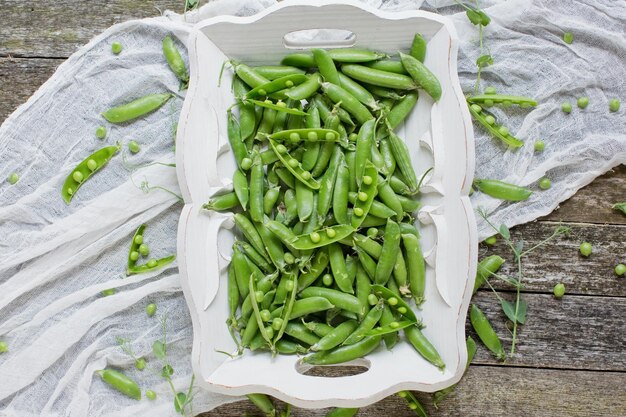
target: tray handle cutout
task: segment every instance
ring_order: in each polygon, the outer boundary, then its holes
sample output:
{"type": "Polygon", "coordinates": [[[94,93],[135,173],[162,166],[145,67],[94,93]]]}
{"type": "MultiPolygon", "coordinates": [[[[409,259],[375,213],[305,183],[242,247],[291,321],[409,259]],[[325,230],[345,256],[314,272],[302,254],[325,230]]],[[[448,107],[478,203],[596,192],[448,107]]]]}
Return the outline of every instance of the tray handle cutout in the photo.
{"type": "Polygon", "coordinates": [[[293,31],[286,34],[283,38],[283,43],[286,49],[299,49],[322,48],[330,49],[333,48],[346,48],[354,46],[357,41],[357,37],[355,33],[349,30],[339,29],[329,29],[312,29],[293,31]]]}

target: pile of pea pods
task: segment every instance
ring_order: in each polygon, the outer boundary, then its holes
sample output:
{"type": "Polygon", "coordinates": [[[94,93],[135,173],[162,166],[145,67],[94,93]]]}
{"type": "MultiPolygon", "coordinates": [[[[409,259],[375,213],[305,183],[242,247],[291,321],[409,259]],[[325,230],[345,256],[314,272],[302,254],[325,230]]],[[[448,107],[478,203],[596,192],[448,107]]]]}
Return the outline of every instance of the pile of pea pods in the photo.
{"type": "Polygon", "coordinates": [[[206,210],[233,211],[235,223],[241,234],[234,246],[228,273],[229,328],[240,350],[264,350],[276,354],[302,354],[304,362],[315,365],[337,364],[363,357],[384,343],[389,350],[399,341],[401,331],[421,356],[442,370],[445,365],[436,350],[421,331],[422,325],[408,302],[412,298],[418,307],[424,302],[425,265],[414,217],[421,204],[416,198],[420,185],[405,142],[394,132],[416,105],[420,88],[437,101],[442,94],[439,82],[423,63],[427,43],[417,34],[409,54],[399,53],[399,61],[377,52],[354,48],[331,50],[315,49],[286,56],[278,66],[251,67],[239,62],[231,62],[236,112],[228,111],[228,136],[238,168],[233,175],[233,192],[213,197],[205,206],[206,210]]]}

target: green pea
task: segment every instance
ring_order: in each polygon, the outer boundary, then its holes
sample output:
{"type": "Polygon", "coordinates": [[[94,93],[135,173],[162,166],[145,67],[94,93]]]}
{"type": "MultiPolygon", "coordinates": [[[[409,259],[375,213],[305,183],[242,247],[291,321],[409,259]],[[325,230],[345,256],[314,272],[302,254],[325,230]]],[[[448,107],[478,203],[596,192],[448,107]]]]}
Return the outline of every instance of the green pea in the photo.
{"type": "Polygon", "coordinates": [[[285,287],[288,292],[291,292],[293,290],[294,286],[294,281],[290,279],[286,281],[285,287]]]}
{"type": "Polygon", "coordinates": [[[111,44],[111,48],[112,52],[116,55],[120,54],[123,48],[122,44],[118,41],[116,41],[111,44]]]}
{"type": "Polygon", "coordinates": [[[311,240],[314,243],[316,243],[320,242],[321,238],[319,234],[320,233],[314,232],[309,235],[311,240]]]}
{"type": "Polygon", "coordinates": [[[494,234],[494,236],[489,237],[484,241],[485,243],[486,244],[490,246],[495,244],[497,242],[497,238],[494,234]]]}
{"type": "Polygon", "coordinates": [[[295,263],[295,259],[294,255],[289,252],[287,252],[286,254],[285,252],[284,259],[285,263],[289,264],[290,265],[295,263]]]}
{"type": "Polygon", "coordinates": [[[6,342],[2,341],[0,341],[0,354],[8,352],[8,344],[6,342]]]}
{"type": "Polygon", "coordinates": [[[358,207],[356,207],[355,209],[354,207],[353,213],[355,216],[360,217],[364,215],[364,212],[362,208],[358,207]]]}
{"type": "Polygon", "coordinates": [[[326,233],[329,238],[334,238],[336,235],[336,231],[334,229],[330,229],[330,228],[326,230],[326,233]]]}
{"type": "Polygon", "coordinates": [[[546,190],[551,188],[551,180],[548,178],[543,177],[539,182],[539,188],[543,190],[546,190]]]}
{"type": "Polygon", "coordinates": [[[373,239],[374,238],[378,236],[378,229],[376,228],[369,228],[367,231],[367,236],[373,239]]]}
{"type": "Polygon", "coordinates": [[[69,187],[68,187],[66,191],[69,196],[72,196],[74,192],[73,188],[69,187]]]}
{"type": "Polygon", "coordinates": [[[495,124],[495,117],[491,115],[489,115],[485,117],[485,121],[490,125],[491,125],[495,124]]]}
{"type": "Polygon", "coordinates": [[[542,140],[537,140],[534,145],[534,150],[537,152],[543,152],[545,148],[545,142],[542,140]]]}
{"type": "Polygon", "coordinates": [[[138,143],[136,141],[132,140],[128,143],[128,149],[129,149],[131,153],[137,153],[140,151],[140,147],[138,143]]]}
{"type": "Polygon", "coordinates": [[[333,284],[333,276],[330,274],[325,274],[322,278],[323,285],[330,286],[333,284]]]}
{"type": "Polygon", "coordinates": [[[139,253],[136,251],[132,251],[129,256],[129,258],[133,261],[137,261],[139,257],[139,253]]]}
{"type": "Polygon", "coordinates": [[[327,132],[325,136],[325,137],[327,141],[331,141],[335,140],[336,137],[334,133],[330,132],[327,132]]]}
{"type": "Polygon", "coordinates": [[[294,132],[289,135],[289,138],[290,142],[295,143],[297,143],[301,141],[301,138],[299,134],[294,132]]]}
{"type": "Polygon", "coordinates": [[[367,185],[371,185],[373,181],[373,180],[371,176],[364,176],[362,180],[363,183],[367,185]]]}
{"type": "Polygon", "coordinates": [[[133,239],[134,243],[138,245],[141,245],[143,242],[143,236],[141,235],[136,235],[133,239]]]}
{"type": "Polygon", "coordinates": [[[95,171],[97,168],[97,164],[95,160],[91,159],[90,158],[87,162],[87,166],[90,171],[95,171]]]}
{"type": "Polygon", "coordinates": [[[555,297],[558,299],[562,298],[564,296],[565,292],[565,285],[562,283],[558,283],[558,284],[554,286],[553,292],[555,297]]]}
{"type": "Polygon", "coordinates": [[[403,315],[407,313],[408,311],[406,307],[402,306],[396,309],[398,312],[399,313],[403,315]]]}
{"type": "Polygon", "coordinates": [[[368,303],[373,306],[377,304],[378,302],[378,298],[377,296],[373,294],[369,294],[367,298],[368,303]]]}
{"type": "Polygon", "coordinates": [[[259,312],[260,315],[262,320],[265,322],[269,322],[271,319],[271,314],[269,310],[266,309],[259,312]]]}
{"type": "Polygon", "coordinates": [[[319,138],[317,132],[312,131],[307,134],[307,136],[308,140],[314,142],[318,140],[319,138]]]}
{"type": "Polygon", "coordinates": [[[363,202],[367,201],[368,197],[367,193],[363,192],[358,192],[357,197],[359,201],[363,202]]]}
{"type": "Polygon", "coordinates": [[[277,331],[279,331],[281,328],[284,322],[285,321],[281,318],[279,317],[272,319],[272,328],[277,331]]]}
{"type": "Polygon", "coordinates": [[[101,140],[105,138],[107,134],[107,131],[105,126],[98,126],[96,130],[96,137],[101,140]]]}
{"type": "Polygon", "coordinates": [[[17,173],[13,172],[8,176],[7,180],[11,185],[15,185],[19,180],[19,176],[17,173]]]}
{"type": "Polygon", "coordinates": [[[259,95],[263,96],[267,95],[267,91],[263,89],[259,89],[258,92],[259,95]]]}
{"type": "Polygon", "coordinates": [[[583,242],[580,246],[579,250],[580,250],[581,255],[588,257],[592,252],[592,245],[588,242],[583,242]]]}
{"type": "Polygon", "coordinates": [[[279,154],[283,154],[287,153],[287,149],[284,145],[280,144],[276,146],[276,150],[279,154]]]}
{"type": "Polygon", "coordinates": [[[577,103],[578,107],[581,109],[583,109],[587,107],[589,103],[589,99],[588,98],[583,96],[583,97],[578,98],[577,103]]]}
{"type": "MultiPolygon", "coordinates": [[[[275,104],[279,107],[285,107],[287,106],[286,103],[282,101],[279,101],[275,104]]],[[[266,100],[266,103],[271,104],[271,100],[266,100]]]]}
{"type": "Polygon", "coordinates": [[[348,140],[351,142],[356,142],[357,138],[358,138],[358,134],[356,133],[352,133],[348,136],[348,140]]]}
{"type": "Polygon", "coordinates": [[[398,299],[394,297],[392,297],[387,300],[387,301],[390,306],[394,306],[398,304],[398,299]]]}
{"type": "Polygon", "coordinates": [[[505,126],[500,126],[498,129],[498,131],[501,135],[506,136],[509,134],[509,129],[505,126]]]}
{"type": "Polygon", "coordinates": [[[394,321],[395,322],[392,322],[388,325],[392,328],[397,328],[401,325],[398,322],[394,321]]]}
{"type": "Polygon", "coordinates": [[[146,365],[146,361],[144,358],[140,358],[135,361],[135,368],[141,371],[145,369],[146,365]]]}
{"type": "Polygon", "coordinates": [[[255,294],[255,298],[258,303],[260,303],[262,302],[265,295],[263,292],[264,291],[256,291],[255,294]]]}
{"type": "Polygon", "coordinates": [[[310,171],[303,171],[301,174],[302,179],[304,179],[306,181],[310,180],[312,176],[310,171]]]}
{"type": "Polygon", "coordinates": [[[485,87],[484,94],[493,95],[497,94],[496,88],[492,86],[485,87]]]}
{"type": "Polygon", "coordinates": [[[620,102],[618,99],[614,98],[615,99],[611,99],[609,103],[609,108],[611,112],[615,112],[619,111],[620,107],[620,102]]]}
{"type": "Polygon", "coordinates": [[[494,103],[494,101],[492,100],[486,99],[488,100],[485,100],[483,104],[484,104],[485,107],[493,107],[494,103]]]}
{"type": "Polygon", "coordinates": [[[626,265],[622,264],[618,264],[615,268],[615,273],[619,276],[626,274],[626,265]]]}
{"type": "Polygon", "coordinates": [[[572,33],[570,32],[565,32],[563,35],[563,39],[565,43],[570,44],[572,44],[574,37],[572,33]]]}
{"type": "Polygon", "coordinates": [[[241,168],[244,170],[249,170],[252,166],[253,162],[251,158],[246,157],[242,159],[241,164],[241,168]]]}
{"type": "Polygon", "coordinates": [[[157,395],[156,395],[155,391],[151,390],[146,390],[145,394],[148,399],[152,401],[156,400],[157,395]]]}
{"type": "Polygon", "coordinates": [[[569,114],[572,110],[572,106],[571,103],[567,102],[564,102],[561,107],[562,111],[569,114]]]}
{"type": "Polygon", "coordinates": [[[149,252],[149,247],[145,244],[141,244],[138,249],[139,253],[144,257],[148,255],[150,251],[149,252]]]}
{"type": "Polygon", "coordinates": [[[83,174],[79,171],[75,171],[72,175],[72,177],[76,182],[80,183],[82,182],[84,178],[83,174]]]}
{"type": "Polygon", "coordinates": [[[147,262],[148,269],[149,268],[153,268],[157,265],[157,261],[154,259],[152,259],[147,262]]]}
{"type": "Polygon", "coordinates": [[[153,317],[156,314],[157,308],[156,304],[152,303],[148,305],[147,305],[145,310],[147,314],[149,317],[153,317]]]}
{"type": "Polygon", "coordinates": [[[482,109],[479,105],[475,104],[472,104],[471,106],[472,110],[473,110],[478,113],[479,113],[483,110],[482,109]]]}
{"type": "Polygon", "coordinates": [[[297,159],[293,158],[288,161],[289,166],[293,168],[295,168],[299,165],[299,161],[297,159]]]}
{"type": "Polygon", "coordinates": [[[114,289],[109,289],[101,291],[101,295],[105,297],[108,296],[114,295],[116,293],[116,289],[112,288],[114,289]]]}

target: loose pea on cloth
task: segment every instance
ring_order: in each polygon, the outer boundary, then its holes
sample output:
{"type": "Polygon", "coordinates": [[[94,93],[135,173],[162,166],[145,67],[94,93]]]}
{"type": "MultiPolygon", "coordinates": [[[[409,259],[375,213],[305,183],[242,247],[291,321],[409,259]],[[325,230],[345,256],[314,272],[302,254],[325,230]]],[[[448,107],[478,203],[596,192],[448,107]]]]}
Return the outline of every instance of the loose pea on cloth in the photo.
{"type": "MultiPolygon", "coordinates": [[[[114,26],[73,55],[31,99],[6,120],[0,131],[0,178],[17,171],[21,178],[14,187],[6,181],[0,185],[0,340],[7,341],[10,351],[0,355],[0,416],[175,416],[170,387],[153,371],[160,369],[150,353],[152,342],[163,334],[159,317],[167,313],[168,355],[174,370],[174,385],[181,391],[190,383],[191,322],[181,291],[176,262],[159,272],[125,278],[124,272],[128,247],[133,231],[142,223],[149,224],[144,236],[154,258],[175,253],[177,217],[182,206],[177,198],[163,189],[179,192],[174,168],[150,162],[173,163],[174,130],[184,96],[161,54],[161,39],[170,32],[185,42],[194,21],[219,14],[251,15],[273,4],[273,0],[217,0],[186,18],[167,12],[163,17],[129,22],[114,26]],[[119,156],[84,186],[69,207],[61,200],[60,189],[67,173],[80,161],[101,146],[136,140],[141,146],[140,154],[119,156]],[[102,142],[95,137],[96,127],[104,122],[99,113],[109,107],[149,93],[170,91],[177,96],[157,112],[128,126],[108,126],[108,135],[102,142]],[[159,395],[156,401],[136,401],[110,390],[93,372],[106,366],[119,367],[159,395]],[[136,355],[148,357],[148,369],[140,373],[117,345],[116,337],[128,338],[136,355]],[[148,318],[143,309],[150,301],[158,304],[157,318],[148,318]],[[110,45],[117,39],[125,48],[119,56],[112,55],[110,45]],[[116,288],[114,296],[101,297],[101,290],[116,288]]],[[[626,2],[609,0],[494,0],[482,3],[493,20],[485,31],[485,41],[495,62],[483,72],[483,85],[494,85],[500,93],[534,96],[541,104],[532,110],[509,109],[494,111],[527,146],[513,152],[478,128],[476,132],[477,176],[528,186],[536,191],[527,203],[508,204],[476,193],[473,204],[486,210],[495,224],[518,225],[548,213],[597,176],[626,161],[626,107],[614,114],[608,111],[608,99],[616,97],[626,104],[626,2]],[[589,96],[590,106],[567,115],[560,110],[561,102],[589,96]],[[540,192],[535,183],[546,175],[552,180],[552,189],[540,192]],[[534,153],[532,143],[540,138],[547,144],[544,153],[534,153]],[[574,33],[574,43],[566,45],[561,38],[566,31],[574,33]]],[[[370,5],[392,11],[421,8],[451,15],[460,36],[459,73],[464,91],[472,92],[476,76],[477,32],[459,7],[446,0],[367,0],[370,5]]],[[[196,390],[193,403],[195,412],[207,411],[232,399],[196,390]]],[[[493,233],[481,222],[479,226],[481,239],[493,233]]]]}

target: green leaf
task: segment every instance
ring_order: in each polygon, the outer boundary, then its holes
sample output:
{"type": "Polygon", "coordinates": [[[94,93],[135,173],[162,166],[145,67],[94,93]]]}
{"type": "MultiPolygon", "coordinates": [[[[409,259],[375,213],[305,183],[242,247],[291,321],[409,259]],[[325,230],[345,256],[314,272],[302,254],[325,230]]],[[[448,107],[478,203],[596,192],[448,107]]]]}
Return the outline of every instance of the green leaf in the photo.
{"type": "Polygon", "coordinates": [[[174,404],[176,411],[180,414],[184,414],[184,409],[187,403],[187,396],[184,392],[180,392],[178,393],[177,393],[174,399],[174,404]]]}
{"type": "Polygon", "coordinates": [[[162,342],[158,340],[153,343],[152,349],[154,354],[158,359],[164,360],[166,356],[166,345],[162,342]]]}
{"type": "Polygon", "coordinates": [[[622,213],[626,215],[626,202],[622,202],[624,203],[618,203],[612,206],[613,209],[621,211],[622,213]]]}
{"type": "Polygon", "coordinates": [[[493,59],[491,55],[482,55],[477,59],[476,64],[479,68],[483,68],[493,64],[493,59]]]}
{"type": "Polygon", "coordinates": [[[163,378],[169,378],[172,374],[173,376],[174,371],[170,364],[166,364],[168,365],[163,366],[161,374],[163,378]]]}
{"type": "Polygon", "coordinates": [[[522,238],[521,240],[515,243],[514,248],[515,254],[519,256],[520,255],[522,251],[524,246],[524,242],[522,238]]]}
{"type": "Polygon", "coordinates": [[[503,225],[500,225],[499,230],[500,235],[505,239],[508,240],[510,239],[510,232],[508,228],[505,224],[501,224],[503,225]]]}
{"type": "Polygon", "coordinates": [[[507,317],[513,322],[517,321],[517,323],[521,324],[525,324],[527,307],[527,303],[521,299],[519,301],[519,307],[517,317],[517,319],[515,313],[515,303],[510,302],[502,298],[501,302],[502,308],[507,317]]]}
{"type": "Polygon", "coordinates": [[[482,18],[479,11],[473,9],[469,9],[465,12],[468,18],[472,24],[477,25],[481,24],[482,20],[482,18]]]}

